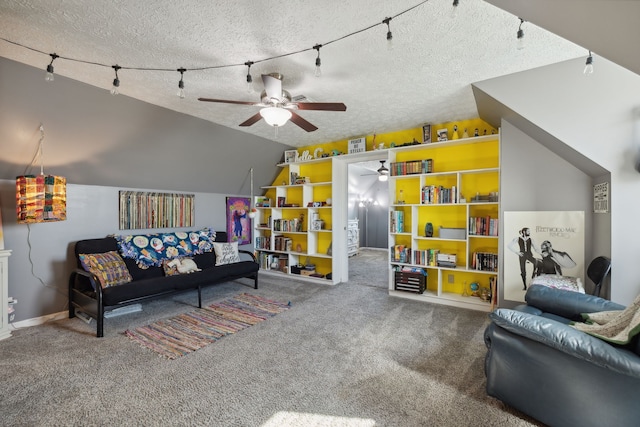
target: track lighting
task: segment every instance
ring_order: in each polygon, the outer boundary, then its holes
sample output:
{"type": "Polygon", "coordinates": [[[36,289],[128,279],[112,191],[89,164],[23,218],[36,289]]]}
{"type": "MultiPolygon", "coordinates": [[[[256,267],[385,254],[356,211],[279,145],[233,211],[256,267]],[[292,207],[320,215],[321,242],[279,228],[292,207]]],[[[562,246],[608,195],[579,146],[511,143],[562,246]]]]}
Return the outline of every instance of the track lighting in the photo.
{"type": "Polygon", "coordinates": [[[317,50],[317,57],[315,61],[315,70],[314,74],[316,78],[321,76],[321,64],[320,53],[320,49],[322,46],[321,44],[317,44],[312,48],[316,50],[317,50]]]}
{"type": "Polygon", "coordinates": [[[57,54],[53,53],[49,55],[52,57],[50,64],[47,66],[46,71],[45,81],[49,82],[54,81],[54,72],[53,61],[59,57],[57,54]]]}
{"type": "Polygon", "coordinates": [[[380,160],[381,166],[377,171],[379,175],[378,180],[383,182],[388,180],[389,171],[385,166],[385,164],[386,160],[380,160]]]}
{"type": "Polygon", "coordinates": [[[522,26],[525,21],[521,18],[520,19],[520,23],[519,28],[517,32],[517,49],[521,50],[525,47],[524,44],[524,31],[522,30],[522,26]]]}
{"type": "Polygon", "coordinates": [[[113,81],[113,85],[110,92],[114,96],[119,94],[119,89],[120,81],[118,77],[118,70],[122,68],[121,67],[117,65],[112,66],[112,67],[115,71],[115,77],[113,81]]]}
{"type": "Polygon", "coordinates": [[[181,73],[181,77],[178,85],[179,91],[178,89],[177,95],[179,98],[184,99],[185,98],[185,94],[183,77],[184,73],[187,70],[184,68],[180,68],[176,70],[181,73]]]}
{"type": "Polygon", "coordinates": [[[392,18],[390,17],[386,17],[382,22],[386,24],[388,29],[386,37],[387,43],[387,47],[388,51],[393,49],[393,45],[392,40],[393,38],[392,33],[390,29],[390,22],[392,18]]]}
{"type": "Polygon", "coordinates": [[[253,88],[252,83],[253,81],[250,69],[254,62],[250,61],[246,61],[244,65],[246,65],[248,69],[246,79],[247,86],[247,90],[248,94],[253,92],[253,88]]]}
{"type": "Polygon", "coordinates": [[[586,76],[593,74],[594,70],[593,65],[593,58],[592,53],[593,52],[589,51],[589,55],[586,60],[585,65],[583,72],[586,76]]]}
{"type": "Polygon", "coordinates": [[[456,18],[457,16],[458,7],[459,3],[459,0],[453,0],[452,8],[451,12],[451,16],[452,18],[456,18]]]}

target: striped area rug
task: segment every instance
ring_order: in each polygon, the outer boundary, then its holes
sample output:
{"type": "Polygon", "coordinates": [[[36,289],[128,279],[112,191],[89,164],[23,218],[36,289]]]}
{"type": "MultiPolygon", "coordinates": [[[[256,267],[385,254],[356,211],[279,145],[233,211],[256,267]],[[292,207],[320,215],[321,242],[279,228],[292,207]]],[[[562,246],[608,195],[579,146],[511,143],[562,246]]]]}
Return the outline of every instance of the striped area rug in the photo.
{"type": "Polygon", "coordinates": [[[124,334],[139,344],[152,350],[169,359],[174,359],[197,350],[210,344],[225,336],[242,330],[276,315],[290,308],[290,303],[283,303],[244,293],[204,308],[153,323],[149,325],[125,331],[124,334]]]}

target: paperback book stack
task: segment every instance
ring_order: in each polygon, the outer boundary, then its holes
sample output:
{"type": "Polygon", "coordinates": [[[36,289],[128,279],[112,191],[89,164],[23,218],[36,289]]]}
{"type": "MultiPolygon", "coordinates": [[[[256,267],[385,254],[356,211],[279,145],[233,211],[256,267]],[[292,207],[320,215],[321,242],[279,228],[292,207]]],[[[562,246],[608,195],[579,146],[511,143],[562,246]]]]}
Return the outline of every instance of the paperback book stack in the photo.
{"type": "Polygon", "coordinates": [[[390,248],[391,252],[391,261],[396,262],[405,263],[409,263],[411,259],[411,248],[404,245],[395,245],[390,248]]]}
{"type": "Polygon", "coordinates": [[[390,211],[390,229],[391,233],[402,233],[404,230],[404,211],[390,211]]]}

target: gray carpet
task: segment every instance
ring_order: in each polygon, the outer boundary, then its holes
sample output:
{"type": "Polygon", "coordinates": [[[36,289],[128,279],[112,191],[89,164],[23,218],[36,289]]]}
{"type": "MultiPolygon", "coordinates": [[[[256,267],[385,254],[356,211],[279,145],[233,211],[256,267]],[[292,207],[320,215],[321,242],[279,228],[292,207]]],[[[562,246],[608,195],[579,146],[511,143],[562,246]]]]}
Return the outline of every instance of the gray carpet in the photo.
{"type": "Polygon", "coordinates": [[[378,287],[388,289],[389,272],[388,251],[383,249],[371,248],[360,248],[358,254],[349,258],[349,282],[355,284],[378,287]]]}
{"type": "Polygon", "coordinates": [[[121,333],[126,329],[191,310],[198,299],[195,292],[144,303],[143,311],[105,320],[105,338],[95,338],[95,321],[88,325],[79,319],[67,319],[12,332],[13,337],[0,342],[0,426],[97,425],[202,426],[529,426],[537,424],[485,394],[483,367],[484,354],[483,331],[487,322],[487,314],[389,297],[385,289],[352,283],[329,286],[263,276],[260,290],[235,282],[208,288],[203,292],[206,305],[243,292],[292,303],[292,309],[176,360],[167,360],[131,341],[121,333]]]}

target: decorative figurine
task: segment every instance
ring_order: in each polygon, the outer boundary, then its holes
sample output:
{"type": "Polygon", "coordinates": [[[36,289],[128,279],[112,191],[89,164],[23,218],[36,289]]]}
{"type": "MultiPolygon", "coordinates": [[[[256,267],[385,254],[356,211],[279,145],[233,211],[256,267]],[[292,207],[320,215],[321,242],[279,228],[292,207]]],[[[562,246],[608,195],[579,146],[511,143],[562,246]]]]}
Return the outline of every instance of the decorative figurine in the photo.
{"type": "Polygon", "coordinates": [[[425,237],[433,237],[433,226],[431,222],[427,222],[425,225],[425,237]]]}
{"type": "Polygon", "coordinates": [[[452,140],[456,140],[460,138],[459,137],[457,129],[458,129],[456,124],[455,126],[454,124],[452,136],[452,140]]]}

